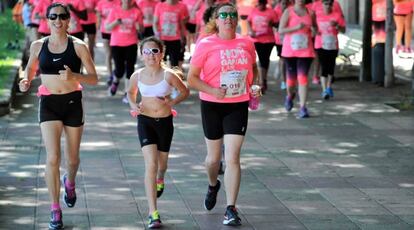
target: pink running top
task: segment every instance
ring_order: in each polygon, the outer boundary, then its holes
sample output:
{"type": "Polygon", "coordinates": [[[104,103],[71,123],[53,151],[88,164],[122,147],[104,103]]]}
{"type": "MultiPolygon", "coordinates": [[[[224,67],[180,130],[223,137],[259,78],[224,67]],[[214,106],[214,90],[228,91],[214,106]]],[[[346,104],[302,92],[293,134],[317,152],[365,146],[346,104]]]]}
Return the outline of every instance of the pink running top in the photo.
{"type": "Polygon", "coordinates": [[[162,2],[157,4],[155,8],[155,15],[158,19],[158,24],[157,26],[160,33],[160,39],[168,41],[181,40],[181,31],[186,29],[181,27],[180,23],[186,18],[187,18],[189,14],[186,6],[179,2],[177,4],[171,5],[166,2],[162,2]]]}
{"type": "Polygon", "coordinates": [[[237,34],[235,39],[227,40],[221,39],[215,34],[204,38],[197,44],[190,65],[201,68],[200,79],[212,87],[217,88],[225,84],[227,88],[225,99],[217,99],[212,95],[202,92],[199,93],[200,99],[206,101],[222,103],[230,103],[248,101],[249,99],[249,90],[253,80],[253,66],[256,62],[256,56],[254,44],[249,38],[237,34]]]}
{"type": "Polygon", "coordinates": [[[197,0],[182,0],[181,2],[186,5],[187,9],[189,13],[189,18],[188,23],[195,24],[196,24],[196,14],[191,14],[192,11],[195,4],[196,4],[197,0]]]}
{"type": "Polygon", "coordinates": [[[100,0],[83,0],[84,2],[85,7],[87,11],[87,20],[81,20],[81,24],[95,24],[97,21],[96,14],[95,10],[97,5],[100,0]]]}
{"type": "Polygon", "coordinates": [[[302,29],[293,32],[287,33],[286,32],[283,40],[282,55],[284,57],[315,57],[315,52],[313,46],[312,38],[311,33],[312,20],[310,15],[308,11],[302,16],[297,15],[295,11],[293,6],[288,7],[289,16],[288,21],[286,27],[294,27],[302,23],[305,25],[302,29]]]}
{"type": "Polygon", "coordinates": [[[112,22],[118,19],[122,20],[121,24],[114,27],[111,32],[110,46],[121,46],[123,47],[132,45],[138,43],[138,38],[137,34],[136,23],[142,24],[142,20],[143,18],[140,10],[135,7],[125,10],[120,6],[113,8],[110,13],[108,17],[107,22],[112,22]]]}
{"type": "Polygon", "coordinates": [[[375,21],[385,21],[386,19],[386,1],[384,0],[372,0],[372,20],[375,21]]]}
{"type": "MultiPolygon", "coordinates": [[[[313,11],[315,14],[319,14],[319,13],[323,12],[323,2],[321,0],[317,0],[312,3],[309,4],[309,9],[313,11]]],[[[332,8],[332,11],[335,12],[340,13],[338,14],[343,15],[343,12],[341,7],[338,1],[334,0],[332,8]]]]}
{"type": "Polygon", "coordinates": [[[154,10],[155,12],[155,7],[158,3],[158,1],[156,0],[134,0],[141,11],[143,15],[143,21],[144,27],[152,27],[153,22],[154,10]]]}
{"type": "Polygon", "coordinates": [[[253,41],[259,43],[274,43],[273,24],[277,21],[276,16],[273,10],[269,8],[266,8],[265,11],[261,11],[257,8],[254,8],[249,16],[247,20],[249,21],[252,26],[252,30],[254,31],[256,36],[251,38],[253,41]]]}
{"type": "Polygon", "coordinates": [[[413,2],[410,0],[394,0],[394,14],[401,15],[406,15],[412,13],[413,2]]]}
{"type": "Polygon", "coordinates": [[[346,26],[345,20],[340,13],[332,11],[330,14],[326,14],[323,12],[316,15],[316,19],[318,28],[318,33],[315,38],[315,49],[319,49],[321,48],[325,50],[339,50],[338,41],[338,36],[339,31],[336,27],[331,25],[331,22],[337,22],[339,26],[344,27],[346,26]]]}
{"type": "Polygon", "coordinates": [[[120,5],[120,3],[116,0],[100,0],[98,4],[97,5],[96,10],[99,14],[101,19],[100,24],[100,31],[103,33],[111,33],[105,29],[105,25],[108,24],[108,21],[107,21],[109,14],[113,8],[114,8],[120,5]]]}

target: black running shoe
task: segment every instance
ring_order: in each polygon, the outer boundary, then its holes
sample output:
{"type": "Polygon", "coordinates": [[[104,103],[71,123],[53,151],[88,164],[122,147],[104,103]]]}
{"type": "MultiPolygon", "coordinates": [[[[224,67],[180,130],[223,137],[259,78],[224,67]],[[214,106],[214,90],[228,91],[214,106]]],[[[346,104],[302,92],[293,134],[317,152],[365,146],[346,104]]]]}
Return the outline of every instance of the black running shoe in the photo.
{"type": "Polygon", "coordinates": [[[75,188],[69,188],[66,186],[67,174],[64,174],[62,178],[62,182],[64,185],[65,190],[63,199],[66,205],[70,208],[74,207],[76,202],[77,198],[75,190],[75,188]]]}
{"type": "Polygon", "coordinates": [[[51,213],[51,218],[49,224],[49,229],[54,230],[61,229],[65,228],[63,227],[62,216],[62,212],[59,208],[59,210],[52,210],[51,213]]]}
{"type": "Polygon", "coordinates": [[[223,225],[234,226],[240,226],[241,224],[241,220],[238,215],[237,208],[236,210],[235,206],[228,206],[224,215],[223,225]]]}
{"type": "Polygon", "coordinates": [[[216,186],[213,187],[209,185],[208,187],[208,191],[205,198],[204,205],[205,209],[209,211],[213,209],[216,204],[217,196],[217,194],[220,188],[221,183],[220,180],[217,180],[217,182],[216,186]]]}

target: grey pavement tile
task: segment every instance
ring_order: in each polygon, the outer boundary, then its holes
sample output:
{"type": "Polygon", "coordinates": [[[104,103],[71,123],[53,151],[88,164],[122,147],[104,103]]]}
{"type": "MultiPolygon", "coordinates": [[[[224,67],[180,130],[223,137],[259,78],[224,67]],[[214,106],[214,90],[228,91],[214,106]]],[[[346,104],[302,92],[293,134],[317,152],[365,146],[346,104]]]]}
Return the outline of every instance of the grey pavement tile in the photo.
{"type": "Polygon", "coordinates": [[[246,214],[252,214],[256,215],[261,214],[268,215],[272,214],[276,215],[285,214],[289,214],[289,210],[275,197],[273,197],[269,191],[265,191],[261,192],[240,192],[238,199],[238,206],[241,213],[246,214]],[[267,197],[267,199],[263,199],[263,197],[267,197]]]}
{"type": "Polygon", "coordinates": [[[316,188],[349,188],[353,187],[353,185],[347,182],[344,178],[340,177],[305,177],[303,178],[311,187],[316,188]]]}
{"type": "Polygon", "coordinates": [[[410,225],[414,227],[414,215],[399,215],[399,219],[400,218],[405,222],[410,225]]]}
{"type": "Polygon", "coordinates": [[[356,229],[360,229],[358,226],[345,216],[341,214],[337,213],[328,214],[328,213],[317,213],[313,214],[310,214],[312,215],[306,214],[307,215],[301,214],[297,215],[297,218],[305,225],[307,229],[313,230],[313,229],[317,230],[318,229],[340,229],[347,230],[356,229]]]}
{"type": "Polygon", "coordinates": [[[270,229],[275,230],[288,230],[290,229],[303,230],[307,229],[295,216],[291,215],[268,215],[263,214],[259,215],[244,215],[247,221],[257,230],[266,230],[270,229]]]}
{"type": "Polygon", "coordinates": [[[262,176],[258,177],[262,183],[264,183],[270,190],[279,189],[307,189],[311,188],[301,177],[297,176],[278,176],[278,177],[270,175],[262,176]]]}
{"type": "Polygon", "coordinates": [[[336,177],[338,176],[334,170],[330,167],[327,166],[322,162],[315,158],[298,158],[284,157],[280,157],[279,160],[280,160],[291,170],[298,173],[300,176],[315,177],[336,177]]]}
{"type": "MultiPolygon", "coordinates": [[[[225,226],[222,224],[223,218],[223,214],[196,214],[192,216],[196,221],[198,225],[200,230],[207,230],[214,229],[221,230],[234,229],[234,227],[225,226]]],[[[252,225],[248,222],[246,220],[243,215],[240,215],[241,221],[242,221],[242,225],[236,228],[239,229],[254,229],[252,225]]]]}
{"type": "Polygon", "coordinates": [[[326,201],[326,200],[320,193],[317,189],[273,189],[272,191],[279,200],[283,202],[292,201],[326,201]]]}
{"type": "Polygon", "coordinates": [[[389,189],[385,188],[380,188],[376,189],[362,189],[363,192],[374,199],[379,203],[387,207],[389,205],[410,205],[408,206],[414,205],[414,194],[410,191],[406,189],[400,188],[389,189]]]}
{"type": "MultiPolygon", "coordinates": [[[[344,206],[336,206],[341,213],[348,216],[355,215],[363,216],[364,215],[370,215],[368,216],[375,215],[392,215],[392,213],[388,210],[381,206],[377,205],[376,205],[369,207],[364,207],[360,205],[359,206],[359,207],[352,205],[348,205],[344,206]]],[[[369,204],[366,206],[370,206],[369,204]]]]}
{"type": "Polygon", "coordinates": [[[90,222],[91,228],[120,228],[131,229],[144,228],[144,221],[135,213],[118,214],[116,213],[109,213],[105,214],[91,214],[90,218],[90,222]]]}
{"type": "Polygon", "coordinates": [[[332,204],[327,201],[283,201],[283,203],[293,214],[297,215],[304,214],[327,215],[332,214],[336,215],[341,213],[332,205],[332,204]]]}
{"type": "Polygon", "coordinates": [[[396,188],[396,184],[394,183],[390,180],[388,180],[382,177],[362,177],[358,176],[360,177],[347,177],[346,180],[347,181],[355,187],[358,188],[396,188]]]}
{"type": "Polygon", "coordinates": [[[364,207],[369,207],[374,208],[378,207],[381,208],[381,206],[374,198],[369,195],[358,189],[328,188],[321,188],[320,190],[324,197],[330,202],[337,207],[357,207],[355,208],[364,207]]]}
{"type": "Polygon", "coordinates": [[[391,229],[400,230],[409,230],[413,227],[409,225],[400,219],[394,216],[390,215],[374,215],[370,216],[362,215],[364,216],[358,215],[354,216],[348,216],[353,222],[357,224],[360,228],[370,230],[387,230],[391,229]]]}

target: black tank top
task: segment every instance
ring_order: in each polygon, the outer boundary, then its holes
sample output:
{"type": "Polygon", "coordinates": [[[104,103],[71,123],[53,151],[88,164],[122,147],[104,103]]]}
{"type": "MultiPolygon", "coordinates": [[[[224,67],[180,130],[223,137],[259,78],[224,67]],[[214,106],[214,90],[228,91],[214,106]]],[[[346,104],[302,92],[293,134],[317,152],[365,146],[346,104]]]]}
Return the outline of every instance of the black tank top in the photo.
{"type": "Polygon", "coordinates": [[[49,38],[46,38],[42,46],[41,50],[39,54],[39,64],[40,70],[42,74],[59,74],[59,70],[65,70],[64,65],[66,65],[70,68],[72,72],[76,73],[80,73],[81,65],[81,59],[77,55],[75,51],[73,40],[71,36],[68,36],[68,40],[67,47],[65,51],[61,53],[51,53],[48,48],[48,42],[49,38]]]}

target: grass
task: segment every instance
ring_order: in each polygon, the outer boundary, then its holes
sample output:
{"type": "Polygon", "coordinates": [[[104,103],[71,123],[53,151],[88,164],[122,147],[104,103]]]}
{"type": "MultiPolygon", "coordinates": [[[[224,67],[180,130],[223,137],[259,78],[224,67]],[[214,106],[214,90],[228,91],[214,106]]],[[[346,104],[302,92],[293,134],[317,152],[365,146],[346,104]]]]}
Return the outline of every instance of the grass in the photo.
{"type": "Polygon", "coordinates": [[[9,82],[10,75],[9,73],[12,68],[16,68],[13,65],[14,60],[20,57],[22,51],[19,49],[11,49],[7,48],[8,43],[11,42],[15,43],[17,41],[21,48],[23,44],[24,36],[24,30],[23,25],[16,24],[12,19],[11,10],[7,9],[4,13],[0,14],[0,26],[1,30],[0,41],[0,97],[3,93],[3,89],[7,86],[7,82],[9,82]]]}

